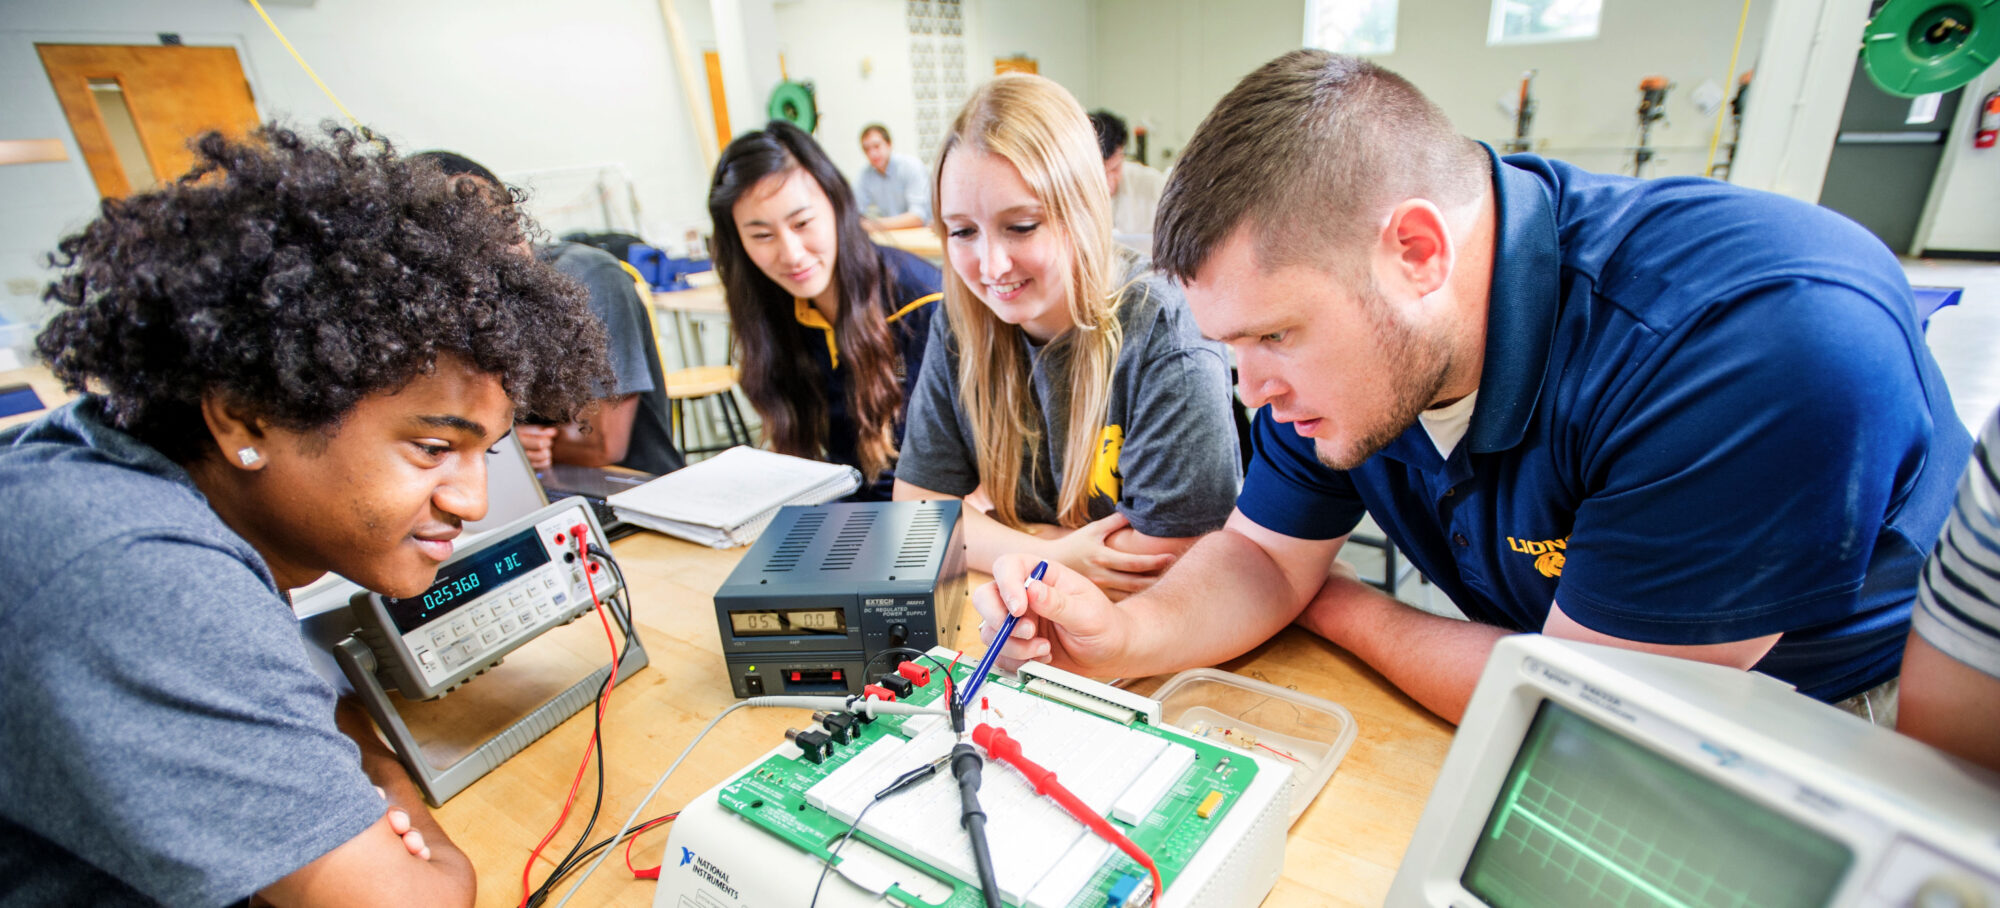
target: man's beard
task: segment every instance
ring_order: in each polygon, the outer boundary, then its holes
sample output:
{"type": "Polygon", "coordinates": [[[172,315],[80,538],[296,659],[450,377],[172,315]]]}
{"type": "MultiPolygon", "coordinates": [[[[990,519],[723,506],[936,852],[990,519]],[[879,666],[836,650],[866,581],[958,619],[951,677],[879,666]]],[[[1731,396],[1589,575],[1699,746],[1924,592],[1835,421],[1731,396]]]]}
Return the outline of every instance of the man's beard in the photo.
{"type": "Polygon", "coordinates": [[[1397,318],[1389,302],[1372,280],[1361,299],[1374,327],[1374,336],[1385,361],[1394,372],[1391,384],[1394,396],[1384,417],[1368,428],[1359,441],[1340,451],[1328,451],[1321,440],[1315,440],[1315,455],[1321,463],[1334,470],[1352,470],[1389,445],[1418,421],[1418,415],[1430,406],[1441,392],[1451,365],[1450,346],[1443,338],[1429,337],[1397,318]]]}

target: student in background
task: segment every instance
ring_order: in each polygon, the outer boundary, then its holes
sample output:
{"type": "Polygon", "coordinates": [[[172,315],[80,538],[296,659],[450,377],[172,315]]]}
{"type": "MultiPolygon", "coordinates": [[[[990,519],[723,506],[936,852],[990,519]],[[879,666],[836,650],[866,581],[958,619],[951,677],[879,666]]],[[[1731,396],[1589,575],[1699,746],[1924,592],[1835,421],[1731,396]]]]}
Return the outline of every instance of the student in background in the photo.
{"type": "Polygon", "coordinates": [[[864,226],[873,231],[925,226],[932,222],[928,177],[921,163],[911,156],[895,154],[887,128],[878,123],[865,126],[859,139],[870,165],[861,171],[855,189],[864,226]]]}
{"type": "Polygon", "coordinates": [[[723,153],[712,181],[709,206],[714,226],[716,261],[736,334],[741,388],[759,414],[772,448],[780,453],[850,465],[862,471],[865,481],[856,499],[881,501],[890,495],[902,438],[905,404],[924,357],[940,287],[939,269],[909,252],[873,244],[862,227],[854,197],[826,154],[809,135],[788,123],[774,120],[763,130],[738,136],[723,153]]]}
{"type": "MultiPolygon", "coordinates": [[[[673,442],[664,371],[645,301],[638,294],[634,276],[607,252],[578,243],[558,242],[530,247],[537,258],[584,287],[593,313],[607,331],[613,381],[601,390],[601,400],[573,421],[551,424],[539,414],[528,414],[535,422],[521,425],[516,432],[533,469],[545,470],[554,462],[592,467],[615,465],[654,474],[668,473],[685,466],[685,459],[673,442]]],[[[501,207],[516,208],[523,197],[482,164],[449,151],[426,151],[410,157],[431,163],[455,180],[467,181],[501,207]]]]}
{"type": "Polygon", "coordinates": [[[1921,576],[1902,665],[1897,722],[1897,730],[1964,758],[2000,772],[2000,411],[1987,420],[1959,486],[1956,505],[1921,576]]]}
{"type": "Polygon", "coordinates": [[[971,567],[985,571],[1002,552],[1021,551],[1068,565],[1111,591],[1141,591],[1200,535],[1221,526],[1230,511],[1240,475],[1227,369],[1220,346],[1202,340],[1177,290],[1154,275],[1142,259],[1113,245],[1102,161],[1083,110],[1060,85],[1039,76],[1003,75],[979,89],[965,105],[940,149],[934,198],[951,268],[945,284],[948,319],[938,324],[914,395],[897,499],[964,497],[980,489],[991,503],[992,513],[968,512],[971,567]]]}
{"type": "Polygon", "coordinates": [[[1129,134],[1125,121],[1109,111],[1101,110],[1089,114],[1096,135],[1112,200],[1114,234],[1151,236],[1158,204],[1166,184],[1166,175],[1140,162],[1126,160],[1124,149],[1129,134]]]}
{"type": "Polygon", "coordinates": [[[59,308],[37,341],[39,354],[77,399],[0,437],[0,768],[0,902],[41,905],[237,905],[256,895],[278,905],[472,905],[475,871],[423,808],[420,794],[358,706],[342,703],[309,663],[286,592],[334,571],[384,595],[416,596],[428,587],[464,523],[486,514],[485,454],[525,411],[567,417],[584,407],[604,374],[603,333],[574,284],[515,250],[526,227],[514,214],[450,189],[442,175],[339,129],[323,142],[270,126],[243,140],[199,136],[194,171],[178,182],[106,204],[96,220],[60,244],[49,298],[59,308]]]}

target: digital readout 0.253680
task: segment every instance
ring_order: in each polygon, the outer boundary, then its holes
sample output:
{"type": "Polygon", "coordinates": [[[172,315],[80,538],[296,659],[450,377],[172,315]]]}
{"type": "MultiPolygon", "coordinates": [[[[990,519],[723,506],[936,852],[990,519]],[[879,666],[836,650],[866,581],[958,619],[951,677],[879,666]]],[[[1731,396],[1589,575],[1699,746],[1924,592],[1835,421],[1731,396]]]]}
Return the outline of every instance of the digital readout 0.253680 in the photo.
{"type": "Polygon", "coordinates": [[[532,528],[500,541],[483,547],[478,552],[450,564],[440,571],[432,585],[420,596],[401,599],[384,599],[384,605],[398,629],[404,633],[412,632],[489,590],[497,588],[520,574],[549,563],[551,559],[532,528]]]}

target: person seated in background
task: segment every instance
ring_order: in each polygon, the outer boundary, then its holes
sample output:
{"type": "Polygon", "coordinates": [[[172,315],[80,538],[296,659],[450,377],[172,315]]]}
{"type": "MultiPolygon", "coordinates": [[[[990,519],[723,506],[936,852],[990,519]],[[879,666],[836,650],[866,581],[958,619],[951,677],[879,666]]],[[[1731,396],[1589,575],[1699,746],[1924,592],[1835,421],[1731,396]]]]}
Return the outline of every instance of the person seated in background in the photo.
{"type": "Polygon", "coordinates": [[[193,170],[179,181],[104,204],[97,219],[60,243],[48,297],[58,308],[36,342],[39,354],[76,400],[0,435],[0,647],[0,872],[9,905],[239,905],[254,896],[278,905],[472,905],[475,870],[424,809],[419,792],[357,704],[343,702],[311,665],[286,593],[333,571],[385,596],[418,596],[430,585],[465,523],[486,514],[485,454],[525,411],[566,418],[585,406],[606,376],[603,334],[576,285],[516,250],[526,227],[513,213],[451,189],[436,168],[399,158],[387,143],[331,127],[322,142],[270,125],[244,139],[198,136],[193,170]]]}
{"type": "Polygon", "coordinates": [[[1112,228],[1115,235],[1151,236],[1158,204],[1167,182],[1166,175],[1140,162],[1127,160],[1124,149],[1128,136],[1127,125],[1123,119],[1104,109],[1089,114],[1095,132],[1112,201],[1112,228]]]}
{"type": "Polygon", "coordinates": [[[856,500],[886,500],[891,493],[904,429],[905,405],[923,360],[940,291],[940,270],[910,252],[874,244],[862,227],[855,199],[829,158],[811,136],[787,122],[774,120],[764,129],[736,137],[720,157],[709,195],[718,269],[734,329],[743,391],[759,414],[772,449],[781,453],[854,466],[865,478],[856,500]]]}
{"type": "Polygon", "coordinates": [[[861,145],[869,163],[861,172],[854,187],[863,225],[873,231],[925,226],[932,223],[928,176],[922,164],[911,156],[895,154],[887,128],[876,122],[864,127],[860,137],[861,145]]]}
{"type": "Polygon", "coordinates": [[[1972,762],[2000,772],[2000,410],[1988,419],[1959,485],[1956,504],[1919,581],[1912,622],[1903,657],[1896,728],[1902,732],[1972,762]]]}
{"type": "MultiPolygon", "coordinates": [[[[590,308],[608,334],[613,380],[601,392],[599,402],[571,421],[552,423],[540,414],[528,414],[516,433],[533,469],[544,471],[554,462],[591,467],[614,465],[653,474],[665,474],[685,466],[685,459],[674,443],[663,366],[646,301],[638,294],[634,274],[605,251],[579,243],[557,242],[531,247],[534,255],[586,289],[590,308]]],[[[469,183],[500,207],[515,209],[523,198],[518,189],[508,186],[486,167],[462,155],[447,151],[424,151],[410,157],[433,164],[455,181],[469,183]]]]}
{"type": "Polygon", "coordinates": [[[987,571],[1001,553],[1023,551],[1067,565],[1117,594],[1141,591],[1199,536],[1223,525],[1241,477],[1226,364],[1221,346],[1202,339],[1179,294],[1136,255],[1113,245],[1102,161],[1082,108],[1060,85],[1039,76],[1009,74],[985,84],[967,101],[940,148],[934,199],[950,265],[945,294],[947,320],[938,320],[910,408],[910,425],[895,490],[896,499],[962,498],[981,490],[992,512],[967,509],[968,567],[987,571]]]}
{"type": "Polygon", "coordinates": [[[1949,509],[1954,483],[1972,445],[1921,333],[1908,281],[1894,255],[1856,223],[1814,205],[1702,178],[1642,180],[1593,173],[1527,153],[1503,158],[1464,136],[1408,80],[1363,59],[1299,49],[1250,73],[1204,118],[1173,170],[1154,234],[1156,265],[1182,283],[1195,320],[1234,351],[1258,441],[1235,512],[1146,594],[1115,604],[1085,578],[1060,568],[1022,589],[1037,553],[1001,559],[973,600],[989,628],[1028,609],[1001,661],[1038,658],[1090,676],[1142,676],[1229,661],[1295,622],[1352,653],[1433,713],[1456,723],[1498,638],[1522,631],[1759,671],[1794,685],[1802,694],[1859,711],[1897,676],[1919,570],[1949,509]],[[1431,615],[1328,568],[1365,514],[1471,621],[1431,615]]]}

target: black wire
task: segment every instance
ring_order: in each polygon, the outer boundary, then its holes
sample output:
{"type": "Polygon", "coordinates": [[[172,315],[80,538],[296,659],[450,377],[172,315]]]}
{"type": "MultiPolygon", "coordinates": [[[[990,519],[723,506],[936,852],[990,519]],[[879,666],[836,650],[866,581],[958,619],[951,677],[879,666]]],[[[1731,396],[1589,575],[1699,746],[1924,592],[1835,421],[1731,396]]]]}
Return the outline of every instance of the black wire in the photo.
{"type": "MultiPolygon", "coordinates": [[[[575,856],[593,830],[602,806],[604,786],[604,743],[601,733],[602,698],[606,687],[616,672],[615,665],[601,686],[592,705],[593,721],[593,739],[596,743],[595,761],[597,768],[597,781],[592,810],[585,826],[570,850],[557,865],[558,870],[568,864],[575,856]]],[[[546,897],[554,882],[553,874],[533,893],[546,897]]]]}
{"type": "Polygon", "coordinates": [[[976,749],[969,744],[961,742],[953,747],[951,754],[952,775],[957,780],[962,808],[961,824],[968,835],[985,902],[988,908],[1002,908],[1000,891],[992,863],[986,830],[986,816],[977,798],[984,761],[976,749]]]}
{"type": "Polygon", "coordinates": [[[892,781],[884,788],[876,793],[857,815],[847,831],[835,845],[834,849],[823,863],[822,870],[808,908],[816,907],[817,899],[828,873],[846,842],[854,836],[867,813],[876,804],[895,794],[899,793],[936,774],[941,763],[935,761],[907,772],[892,781]]]}
{"type": "Polygon", "coordinates": [[[986,819],[983,814],[966,817],[965,828],[971,841],[985,904],[989,908],[1004,908],[1001,898],[1001,893],[994,870],[985,829],[986,819]]]}
{"type": "Polygon", "coordinates": [[[859,826],[866,814],[880,800],[872,800],[865,805],[847,831],[836,844],[828,859],[824,862],[808,908],[816,908],[817,900],[825,880],[829,872],[845,843],[855,835],[859,826]]]}
{"type": "Polygon", "coordinates": [[[587,848],[567,865],[559,865],[542,888],[530,896],[528,905],[532,908],[544,903],[552,894],[553,884],[558,883],[581,867],[583,863],[617,839],[622,835],[628,837],[651,825],[676,819],[681,812],[677,811],[639,823],[623,833],[608,836],[587,848]]]}
{"type": "Polygon", "coordinates": [[[593,738],[596,742],[597,779],[591,814],[572,847],[543,883],[530,894],[529,904],[538,904],[546,899],[562,876],[581,864],[591,852],[579,853],[599,818],[603,804],[606,743],[601,732],[601,722],[605,692],[621,669],[625,654],[629,652],[634,636],[630,615],[621,609],[626,586],[622,570],[608,551],[595,544],[587,544],[587,553],[598,557],[617,577],[619,590],[606,601],[604,597],[598,597],[617,620],[625,639],[625,645],[617,654],[593,701],[593,738]]]}

